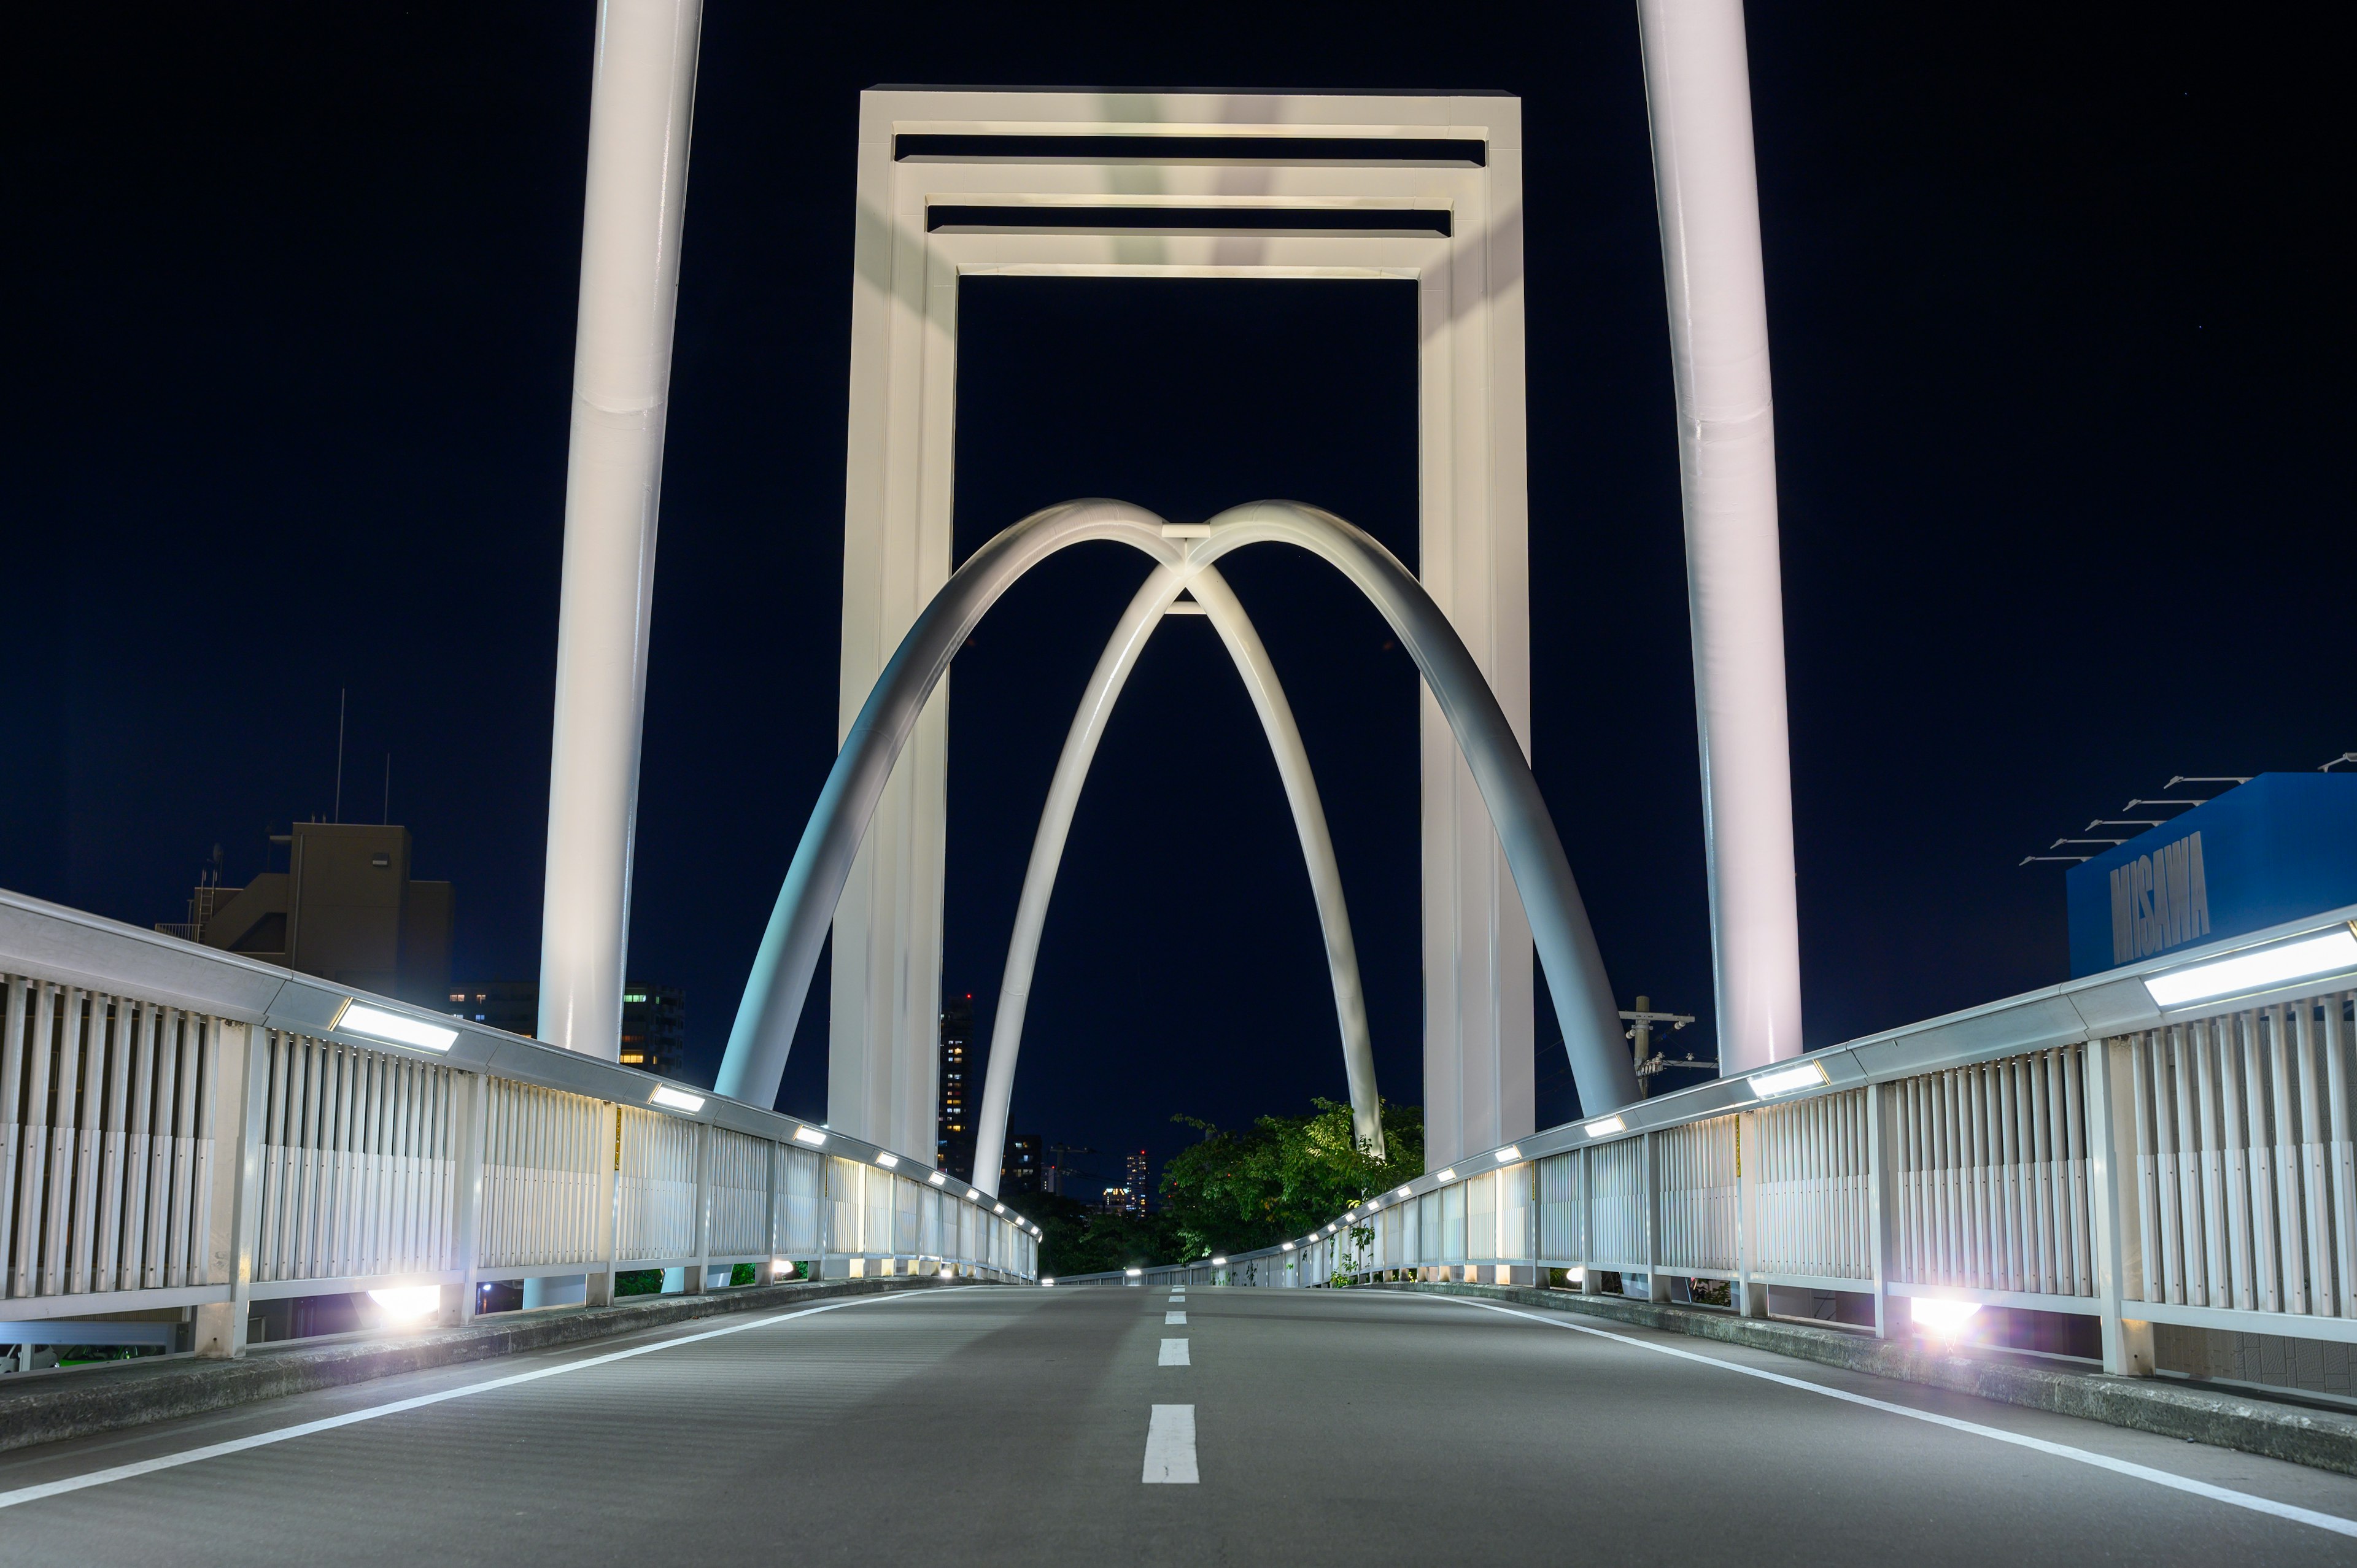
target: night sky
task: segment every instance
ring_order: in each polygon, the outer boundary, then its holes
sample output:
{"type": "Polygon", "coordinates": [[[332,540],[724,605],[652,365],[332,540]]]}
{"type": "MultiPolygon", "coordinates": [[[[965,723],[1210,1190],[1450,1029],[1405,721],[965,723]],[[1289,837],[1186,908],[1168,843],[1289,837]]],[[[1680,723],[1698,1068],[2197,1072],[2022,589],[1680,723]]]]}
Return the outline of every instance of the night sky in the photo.
{"type": "MultiPolygon", "coordinates": [[[[2330,12],[1901,6],[1754,6],[1751,57],[1776,389],[1807,1039],[1817,1046],[2057,981],[2066,973],[2061,867],[2016,863],[2173,776],[2310,768],[2356,746],[2357,530],[2352,530],[2345,98],[2330,12]]],[[[87,9],[9,51],[7,450],[0,560],[0,886],[143,925],[174,918],[215,843],[235,883],[262,868],[265,832],[331,809],[339,688],[351,695],[344,815],[391,813],[417,834],[417,874],[456,881],[457,979],[534,976],[593,5],[87,9]]],[[[1710,970],[1667,332],[1633,6],[1198,6],[1165,12],[790,7],[708,0],[689,197],[641,785],[631,976],[687,988],[695,1077],[712,1074],[762,920],[834,751],[856,93],[877,81],[1508,90],[1524,98],[1536,762],[1620,993],[1709,1016],[1710,970]]],[[[1149,649],[1095,766],[1047,932],[1014,1120],[1058,1143],[1171,1151],[1174,1111],[1232,1123],[1344,1092],[1313,907],[1277,781],[1240,685],[1205,624],[1177,621],[1149,649]]],[[[1327,505],[1414,557],[1414,304],[1405,285],[986,281],[964,291],[956,508],[960,553],[1041,503],[1106,493],[1189,520],[1265,495],[1327,505]]],[[[1262,628],[1319,770],[1366,969],[1380,1078],[1394,1099],[1419,1099],[1414,669],[1325,567],[1263,548],[1225,567],[1262,628]]],[[[1074,701],[1142,566],[1107,544],[1060,556],[1007,596],[954,669],[946,984],[989,1016],[1032,827],[1074,701]]],[[[781,1103],[823,1109],[823,984],[781,1103]]],[[[1541,1003],[1540,1123],[1572,1113],[1570,1079],[1541,1003]]]]}

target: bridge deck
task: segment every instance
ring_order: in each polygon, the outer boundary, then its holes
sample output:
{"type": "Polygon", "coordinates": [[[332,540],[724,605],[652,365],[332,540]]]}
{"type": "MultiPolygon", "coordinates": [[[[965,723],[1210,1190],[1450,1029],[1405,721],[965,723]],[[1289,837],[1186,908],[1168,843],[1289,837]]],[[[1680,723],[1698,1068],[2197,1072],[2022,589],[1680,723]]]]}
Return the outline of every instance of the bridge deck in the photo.
{"type": "Polygon", "coordinates": [[[1588,1330],[1474,1303],[1385,1293],[1210,1289],[1056,1291],[983,1287],[847,1302],[475,1367],[447,1369],[13,1455],[0,1461],[0,1563],[587,1562],[883,1557],[952,1562],[1441,1561],[1467,1555],[1706,1560],[1735,1548],[1750,1563],[2226,1560],[2347,1563],[2356,1547],[2357,1479],[1638,1329],[1588,1330]]]}

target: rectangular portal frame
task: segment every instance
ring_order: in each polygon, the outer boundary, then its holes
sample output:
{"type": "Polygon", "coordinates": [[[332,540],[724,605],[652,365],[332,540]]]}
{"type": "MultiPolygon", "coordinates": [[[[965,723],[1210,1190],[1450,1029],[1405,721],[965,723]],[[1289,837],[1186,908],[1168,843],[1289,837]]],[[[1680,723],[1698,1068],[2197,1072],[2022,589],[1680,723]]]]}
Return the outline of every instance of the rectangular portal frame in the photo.
{"type": "MultiPolygon", "coordinates": [[[[1419,295],[1419,575],[1488,677],[1527,755],[1530,716],[1520,101],[1502,94],[1351,95],[880,88],[862,93],[858,155],[839,739],[904,633],[952,571],[958,284],[965,275],[1415,280],[1419,295]]],[[[1529,1133],[1534,1125],[1533,948],[1529,929],[1476,787],[1428,691],[1419,694],[1426,1157],[1436,1166],[1529,1133]]],[[[832,981],[828,1114],[834,1127],[889,1148],[927,1149],[933,1140],[944,875],[947,681],[923,713],[875,815],[835,917],[832,981]]]]}

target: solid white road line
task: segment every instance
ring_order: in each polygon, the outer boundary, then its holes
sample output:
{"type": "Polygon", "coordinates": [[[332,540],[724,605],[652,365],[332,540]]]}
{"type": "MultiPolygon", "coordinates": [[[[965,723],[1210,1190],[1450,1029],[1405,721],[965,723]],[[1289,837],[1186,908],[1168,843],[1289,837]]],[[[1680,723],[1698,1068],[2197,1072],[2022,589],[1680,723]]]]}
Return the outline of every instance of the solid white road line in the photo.
{"type": "Polygon", "coordinates": [[[1553,1316],[1518,1310],[1489,1302],[1453,1297],[1415,1297],[1439,1303],[1478,1307],[1554,1327],[1568,1329],[1681,1359],[1695,1362],[1846,1402],[2069,1460],[2219,1502],[2352,1537],[2357,1537],[2357,1520],[2266,1498],[2059,1443],[2031,1437],[1962,1419],[1876,1399],[1801,1379],[1616,1333],[1553,1316]]]}
{"type": "Polygon", "coordinates": [[[965,1286],[923,1293],[863,1297],[763,1316],[654,1343],[403,1400],[244,1437],[0,1493],[0,1509],[295,1439],[454,1400],[561,1375],[854,1305],[905,1300],[984,1287],[965,1286]]]}
{"type": "Polygon", "coordinates": [[[1165,1314],[1165,1326],[1184,1326],[1187,1321],[1187,1316],[1184,1311],[1169,1311],[1165,1314]]]}
{"type": "Polygon", "coordinates": [[[1144,1484],[1197,1484],[1199,1480],[1196,1455],[1195,1406],[1189,1404],[1155,1404],[1152,1409],[1146,1442],[1142,1479],[1144,1484]]]}
{"type": "Polygon", "coordinates": [[[1189,1341],[1182,1337],[1176,1338],[1165,1337],[1160,1341],[1159,1366],[1190,1366],[1189,1341]]]}

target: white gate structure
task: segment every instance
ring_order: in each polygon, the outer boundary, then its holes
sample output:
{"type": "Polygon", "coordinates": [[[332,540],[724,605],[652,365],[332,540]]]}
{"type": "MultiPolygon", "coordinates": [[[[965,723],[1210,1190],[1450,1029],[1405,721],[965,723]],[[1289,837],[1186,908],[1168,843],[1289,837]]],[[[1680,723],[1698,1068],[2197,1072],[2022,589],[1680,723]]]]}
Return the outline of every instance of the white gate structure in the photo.
{"type": "MultiPolygon", "coordinates": [[[[977,275],[1415,281],[1418,291],[1420,497],[1416,575],[1456,626],[1528,751],[1529,693],[1520,100],[1501,94],[1292,94],[875,88],[860,98],[839,722],[847,732],[903,634],[951,575],[960,280],[977,275]]],[[[834,918],[828,1112],[837,1125],[910,1147],[930,1135],[934,1118],[947,762],[947,687],[929,703],[876,812],[834,918]]],[[[1432,698],[1420,702],[1426,1133],[1438,1157],[1517,1135],[1533,1125],[1534,972],[1531,935],[1475,785],[1432,698]]]]}
{"type": "Polygon", "coordinates": [[[444,1323],[471,1317],[482,1282],[580,1275],[590,1303],[608,1301],[618,1269],[679,1269],[692,1292],[717,1267],[749,1263],[763,1283],[785,1262],[822,1276],[936,1275],[1016,1282],[1035,1276],[1039,1231],[1006,1205],[909,1155],[589,1056],[12,894],[0,893],[0,1344],[27,1321],[185,1314],[190,1349],[221,1357],[242,1353],[253,1303],[422,1285],[440,1287],[444,1323]]]}
{"type": "Polygon", "coordinates": [[[1053,1283],[1317,1285],[1376,1278],[1536,1284],[1545,1270],[1578,1270],[1590,1294],[1614,1272],[1631,1294],[1670,1300],[1674,1281],[1727,1280],[1737,1310],[1766,1316],[1770,1288],[1865,1297],[1878,1335],[1917,1297],[2083,1316],[2098,1321],[2104,1369],[2131,1376],[2155,1371],[2157,1329],[2174,1369],[2249,1370],[2263,1339],[2321,1342],[2345,1369],[2357,1327],[2357,907],[1855,1041],[1537,1133],[1372,1197],[1309,1234],[1275,1248],[1179,1266],[1053,1283]]]}

